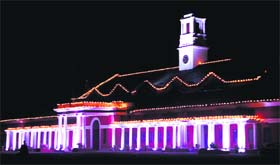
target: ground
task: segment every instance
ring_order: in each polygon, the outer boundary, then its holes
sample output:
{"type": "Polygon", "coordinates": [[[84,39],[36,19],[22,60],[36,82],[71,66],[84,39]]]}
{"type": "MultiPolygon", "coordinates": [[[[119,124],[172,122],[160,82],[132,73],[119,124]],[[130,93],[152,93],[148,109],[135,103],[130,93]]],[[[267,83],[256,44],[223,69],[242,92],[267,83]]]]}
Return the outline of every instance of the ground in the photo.
{"type": "Polygon", "coordinates": [[[265,155],[253,154],[203,154],[180,152],[102,152],[81,152],[71,153],[73,152],[65,153],[30,153],[26,156],[18,155],[15,153],[1,153],[1,164],[279,164],[279,156],[274,154],[265,155]]]}

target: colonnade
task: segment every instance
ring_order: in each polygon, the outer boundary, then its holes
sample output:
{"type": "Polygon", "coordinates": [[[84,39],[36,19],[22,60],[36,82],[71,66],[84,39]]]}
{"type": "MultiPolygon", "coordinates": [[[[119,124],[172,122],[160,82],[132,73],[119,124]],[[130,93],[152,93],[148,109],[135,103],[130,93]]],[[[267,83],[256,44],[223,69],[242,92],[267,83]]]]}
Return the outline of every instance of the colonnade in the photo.
{"type": "MultiPolygon", "coordinates": [[[[139,150],[141,147],[141,129],[145,129],[145,145],[150,147],[149,135],[150,131],[149,128],[154,128],[153,131],[154,136],[153,143],[153,150],[159,150],[157,149],[165,150],[167,145],[167,127],[172,127],[172,148],[182,148],[187,142],[187,134],[192,132],[187,132],[187,127],[193,127],[192,135],[193,147],[197,144],[202,148],[209,148],[211,143],[215,143],[215,125],[222,125],[222,137],[221,141],[222,143],[222,147],[225,151],[230,149],[230,139],[233,137],[230,137],[230,125],[237,125],[237,146],[239,147],[239,151],[241,152],[245,151],[246,145],[246,140],[245,136],[246,134],[245,130],[246,120],[234,121],[210,121],[188,122],[162,122],[148,123],[115,124],[111,126],[112,132],[112,147],[116,146],[116,129],[120,128],[121,131],[120,136],[120,150],[123,150],[125,147],[125,128],[128,128],[129,139],[128,140],[129,149],[134,149],[139,150]],[[163,128],[163,147],[158,147],[159,133],[159,127],[163,128]],[[207,144],[204,144],[205,141],[204,132],[205,131],[202,126],[204,126],[207,125],[207,144]],[[132,148],[132,136],[136,136],[136,148],[132,148]],[[133,127],[137,129],[136,135],[132,131],[133,127]]],[[[253,127],[253,148],[256,148],[256,123],[252,123],[253,127]]]]}
{"type": "Polygon", "coordinates": [[[31,129],[25,129],[9,130],[5,130],[6,134],[6,144],[5,149],[6,151],[19,149],[24,142],[25,141],[28,146],[35,149],[41,147],[41,145],[46,145],[46,147],[50,149],[53,148],[57,148],[58,142],[54,139],[57,139],[58,135],[58,129],[56,128],[35,128],[31,129]]]}
{"type": "MultiPolygon", "coordinates": [[[[186,147],[189,141],[192,141],[192,147],[196,147],[196,144],[199,144],[201,148],[208,148],[213,141],[215,144],[215,125],[221,125],[222,136],[221,139],[223,149],[228,150],[232,147],[230,143],[232,136],[230,130],[232,124],[237,125],[237,144],[241,151],[245,151],[246,143],[246,130],[245,128],[246,124],[252,124],[253,132],[253,148],[256,148],[256,123],[247,123],[246,120],[213,120],[211,121],[188,121],[184,122],[174,121],[169,122],[131,123],[127,123],[111,124],[106,127],[112,130],[111,143],[112,147],[116,147],[116,143],[120,144],[120,148],[122,151],[125,147],[125,129],[128,129],[128,145],[130,149],[140,150],[143,145],[150,147],[151,142],[153,150],[159,150],[157,149],[165,150],[168,145],[173,149],[186,147]],[[117,135],[116,129],[120,129],[120,135],[117,135]],[[118,142],[116,136],[121,136],[118,142]],[[150,139],[151,132],[153,135],[153,139],[150,139]],[[145,133],[145,136],[141,137],[141,133],[145,133]],[[173,137],[172,139],[168,139],[168,135],[173,137]],[[204,144],[205,138],[207,139],[207,144],[204,144]],[[134,138],[136,139],[136,143],[131,140],[134,138]],[[208,132],[206,137],[204,131],[208,132]],[[207,125],[207,130],[203,127],[207,125]],[[153,132],[149,129],[153,127],[153,132]]],[[[58,150],[67,150],[72,143],[70,149],[78,147],[78,142],[86,148],[91,147],[86,145],[86,141],[90,141],[93,139],[86,139],[85,132],[85,117],[81,114],[76,115],[76,124],[71,124],[67,121],[68,117],[73,117],[68,115],[58,115],[58,125],[51,127],[35,127],[27,129],[16,129],[14,130],[6,129],[6,150],[15,150],[20,148],[24,141],[32,148],[40,148],[42,144],[46,145],[50,150],[52,148],[58,150]]]]}
{"type": "Polygon", "coordinates": [[[72,140],[72,148],[78,147],[78,144],[85,146],[86,142],[85,133],[85,117],[81,114],[75,115],[76,118],[76,124],[69,126],[67,121],[68,117],[73,117],[74,115],[64,115],[58,115],[58,125],[54,126],[37,127],[10,129],[5,130],[6,134],[6,140],[5,149],[6,151],[19,149],[25,140],[27,145],[31,148],[41,148],[41,145],[44,145],[48,147],[48,149],[64,150],[68,150],[69,146],[69,141],[72,140]],[[70,132],[72,132],[72,136],[70,138],[70,132]]]}

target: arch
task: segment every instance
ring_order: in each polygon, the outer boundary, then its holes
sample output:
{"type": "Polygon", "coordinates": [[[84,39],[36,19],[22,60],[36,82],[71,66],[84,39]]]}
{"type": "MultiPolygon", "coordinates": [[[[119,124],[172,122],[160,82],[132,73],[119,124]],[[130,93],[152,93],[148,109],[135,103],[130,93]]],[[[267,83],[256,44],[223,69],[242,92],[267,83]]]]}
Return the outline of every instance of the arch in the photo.
{"type": "Polygon", "coordinates": [[[95,117],[95,118],[92,119],[90,126],[90,148],[92,149],[99,150],[101,145],[100,142],[101,136],[100,129],[101,123],[99,119],[95,117]],[[97,139],[98,142],[96,143],[93,142],[94,139],[97,139]],[[94,135],[95,133],[95,137],[94,135]]]}

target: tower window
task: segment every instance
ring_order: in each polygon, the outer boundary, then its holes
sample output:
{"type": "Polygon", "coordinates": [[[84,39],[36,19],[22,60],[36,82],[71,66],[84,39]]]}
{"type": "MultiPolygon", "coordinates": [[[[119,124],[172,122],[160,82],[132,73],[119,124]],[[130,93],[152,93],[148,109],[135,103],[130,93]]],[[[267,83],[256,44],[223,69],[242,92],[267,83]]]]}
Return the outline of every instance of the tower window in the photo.
{"type": "Polygon", "coordinates": [[[202,33],[202,29],[200,27],[198,22],[196,22],[195,25],[195,32],[198,33],[202,33]]]}
{"type": "Polygon", "coordinates": [[[188,22],[186,25],[186,33],[190,33],[190,24],[188,22]]]}

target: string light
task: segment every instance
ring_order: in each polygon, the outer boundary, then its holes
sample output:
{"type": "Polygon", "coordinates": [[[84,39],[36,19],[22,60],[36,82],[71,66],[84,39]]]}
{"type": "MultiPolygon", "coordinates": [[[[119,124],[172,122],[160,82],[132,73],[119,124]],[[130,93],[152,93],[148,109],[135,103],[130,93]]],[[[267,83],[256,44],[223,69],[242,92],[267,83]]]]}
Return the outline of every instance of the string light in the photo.
{"type": "Polygon", "coordinates": [[[228,81],[223,79],[215,73],[214,72],[210,72],[198,82],[197,83],[189,84],[184,81],[177,76],[174,77],[167,83],[162,87],[157,87],[150,82],[149,80],[145,80],[144,82],[148,83],[152,88],[158,91],[160,91],[164,90],[169,87],[171,83],[172,83],[176,80],[177,80],[185,86],[188,87],[193,87],[198,86],[208,78],[208,77],[213,76],[219,80],[224,83],[242,83],[246,82],[259,80],[261,77],[262,76],[258,76],[254,78],[244,79],[236,80],[232,80],[228,81]]]}
{"type": "Polygon", "coordinates": [[[54,115],[52,116],[47,116],[33,117],[24,118],[10,119],[0,120],[0,123],[4,122],[15,121],[30,120],[42,119],[47,118],[57,118],[56,114],[54,117],[54,115]]]}
{"type": "Polygon", "coordinates": [[[215,103],[205,104],[200,104],[188,105],[174,106],[166,107],[152,108],[136,109],[129,112],[131,113],[142,112],[146,111],[150,111],[165,110],[172,110],[177,109],[190,108],[205,107],[214,106],[231,105],[237,104],[252,103],[265,102],[280,101],[280,99],[276,98],[274,99],[267,99],[251,100],[238,101],[230,102],[215,103]]]}
{"type": "MultiPolygon", "coordinates": [[[[96,86],[95,86],[79,97],[77,98],[72,98],[71,100],[75,101],[76,100],[86,99],[93,91],[98,91],[96,92],[102,96],[110,96],[112,94],[116,87],[116,84],[114,87],[109,93],[105,94],[99,91],[98,88],[108,82],[117,77],[124,77],[136,75],[150,73],[155,72],[168,70],[177,69],[180,67],[176,66],[174,67],[170,67],[158,69],[151,70],[138,72],[125,74],[119,75],[121,74],[116,74],[104,81],[100,83],[96,86]]],[[[229,61],[232,59],[221,59],[223,60],[219,60],[211,61],[198,64],[201,65],[216,63],[229,61]]],[[[119,86],[125,91],[128,93],[130,92],[125,88],[125,87],[120,84],[117,86],[119,86]]],[[[133,92],[135,93],[134,90],[133,92]]]]}
{"type": "Polygon", "coordinates": [[[116,84],[114,87],[109,93],[105,94],[99,91],[97,88],[95,89],[98,94],[104,97],[109,96],[114,92],[117,87],[119,87],[125,91],[126,93],[130,93],[128,89],[127,89],[123,86],[120,84],[116,84]]]}
{"type": "Polygon", "coordinates": [[[112,124],[124,124],[141,123],[147,123],[162,122],[166,122],[181,121],[185,121],[202,120],[213,120],[230,119],[244,119],[251,120],[262,121],[264,120],[257,115],[227,115],[223,116],[211,116],[197,117],[193,117],[175,118],[157,119],[145,120],[141,120],[123,121],[117,121],[112,124]]]}
{"type": "Polygon", "coordinates": [[[94,90],[106,83],[119,76],[119,74],[116,74],[106,80],[100,83],[96,86],[92,88],[88,91],[79,97],[77,98],[72,98],[73,101],[76,100],[84,99],[88,97],[94,90]]]}
{"type": "MultiPolygon", "coordinates": [[[[21,131],[25,130],[29,130],[42,129],[52,129],[59,128],[58,125],[43,125],[39,126],[35,126],[29,127],[31,126],[25,127],[21,127],[9,128],[6,130],[21,130],[21,131]]],[[[77,126],[76,124],[68,124],[67,127],[69,128],[73,128],[77,126]]]]}
{"type": "Polygon", "coordinates": [[[226,62],[232,60],[230,59],[223,59],[219,60],[211,61],[206,62],[202,62],[198,65],[212,64],[215,63],[226,62]]]}
{"type": "MultiPolygon", "coordinates": [[[[176,80],[183,84],[184,86],[189,87],[194,87],[198,86],[208,78],[211,76],[213,76],[219,80],[224,83],[242,83],[247,82],[260,80],[261,76],[258,76],[253,78],[234,80],[225,80],[213,72],[209,72],[206,76],[203,77],[200,81],[196,83],[190,84],[187,83],[177,76],[174,77],[167,83],[162,87],[157,87],[148,80],[144,80],[144,82],[149,84],[152,88],[158,91],[161,91],[166,89],[167,88],[176,80]]],[[[130,92],[129,90],[119,83],[115,85],[113,89],[108,93],[103,93],[97,88],[104,84],[104,81],[103,84],[97,86],[91,89],[91,92],[87,92],[87,94],[80,97],[79,98],[79,99],[86,98],[89,94],[95,90],[98,94],[104,97],[109,96],[114,92],[117,87],[121,87],[126,93],[130,93],[130,92]]],[[[116,75],[110,78],[111,79],[112,79],[119,75],[117,73],[116,75]]],[[[136,90],[133,90],[131,93],[132,94],[136,93],[136,90]]],[[[110,81],[109,79],[105,81],[110,81]]]]}
{"type": "Polygon", "coordinates": [[[136,75],[150,73],[155,72],[168,70],[177,69],[180,67],[176,66],[175,67],[171,67],[158,69],[151,70],[138,72],[125,74],[120,75],[119,77],[124,77],[136,75]]]}
{"type": "Polygon", "coordinates": [[[128,103],[126,103],[122,101],[103,102],[94,102],[84,101],[82,102],[75,102],[69,103],[57,104],[57,109],[73,108],[78,107],[83,107],[100,108],[109,108],[124,109],[128,107],[128,103]]]}

